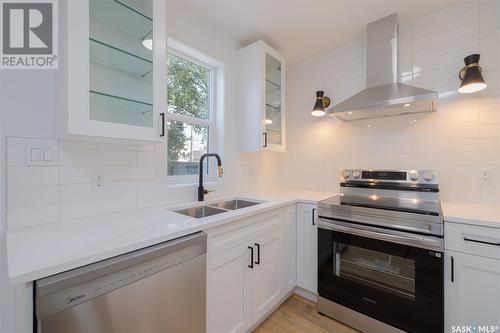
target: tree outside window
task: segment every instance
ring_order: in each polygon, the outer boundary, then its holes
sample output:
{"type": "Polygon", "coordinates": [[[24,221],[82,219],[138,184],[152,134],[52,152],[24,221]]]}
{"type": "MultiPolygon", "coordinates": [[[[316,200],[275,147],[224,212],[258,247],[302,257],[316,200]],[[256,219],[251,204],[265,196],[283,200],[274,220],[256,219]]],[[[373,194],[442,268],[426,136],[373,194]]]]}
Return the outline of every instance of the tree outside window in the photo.
{"type": "Polygon", "coordinates": [[[168,142],[167,153],[168,176],[194,175],[198,173],[198,163],[201,155],[209,151],[209,136],[212,125],[211,119],[212,87],[212,70],[209,66],[205,66],[180,55],[169,52],[168,61],[168,75],[167,79],[168,91],[168,115],[167,138],[168,142]]]}

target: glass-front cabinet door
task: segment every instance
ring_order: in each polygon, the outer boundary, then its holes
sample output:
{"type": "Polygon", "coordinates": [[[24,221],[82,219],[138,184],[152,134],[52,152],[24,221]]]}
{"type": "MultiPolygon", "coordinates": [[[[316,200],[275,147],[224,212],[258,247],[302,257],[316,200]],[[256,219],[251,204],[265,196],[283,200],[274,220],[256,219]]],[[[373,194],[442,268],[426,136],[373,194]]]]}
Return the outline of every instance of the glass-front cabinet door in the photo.
{"type": "Polygon", "coordinates": [[[265,107],[265,118],[264,122],[268,145],[282,145],[282,129],[281,118],[282,120],[281,107],[282,102],[281,93],[282,89],[281,70],[281,62],[270,55],[266,53],[266,75],[265,84],[266,88],[265,107]]]}
{"type": "Polygon", "coordinates": [[[265,100],[263,121],[264,147],[267,150],[284,151],[284,95],[284,66],[282,58],[272,50],[264,47],[265,61],[265,100]]]}
{"type": "Polygon", "coordinates": [[[164,130],[163,117],[158,117],[166,108],[166,53],[165,10],[163,2],[150,0],[89,0],[68,2],[68,50],[69,96],[68,121],[68,134],[150,141],[158,141],[164,130]]]}
{"type": "Polygon", "coordinates": [[[237,124],[238,132],[237,147],[239,151],[271,151],[284,152],[286,148],[285,127],[285,62],[282,56],[263,41],[259,40],[238,50],[238,83],[237,87],[238,105],[238,120],[237,124]]]}

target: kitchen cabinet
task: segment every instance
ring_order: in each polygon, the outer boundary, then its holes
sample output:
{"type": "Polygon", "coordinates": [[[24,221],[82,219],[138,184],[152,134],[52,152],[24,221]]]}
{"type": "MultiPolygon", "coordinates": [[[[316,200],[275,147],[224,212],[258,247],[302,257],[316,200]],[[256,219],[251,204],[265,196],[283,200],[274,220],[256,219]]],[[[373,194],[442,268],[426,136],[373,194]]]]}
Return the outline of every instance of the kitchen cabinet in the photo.
{"type": "Polygon", "coordinates": [[[59,130],[61,137],[93,137],[123,140],[161,141],[164,133],[164,114],[167,102],[166,97],[166,8],[164,2],[149,0],[126,0],[122,1],[102,0],[67,1],[67,27],[66,31],[67,57],[65,88],[67,92],[67,100],[60,117],[59,130]]]}
{"type": "Polygon", "coordinates": [[[297,206],[297,286],[313,293],[317,293],[317,241],[318,237],[317,224],[317,205],[311,204],[299,203],[297,206]]]}
{"type": "Polygon", "coordinates": [[[248,267],[250,258],[248,254],[249,250],[245,243],[227,250],[208,259],[207,264],[207,332],[212,332],[216,333],[223,332],[244,332],[250,327],[252,318],[251,305],[248,301],[251,297],[251,272],[248,267]]]}
{"type": "Polygon", "coordinates": [[[281,269],[282,269],[280,257],[281,245],[281,230],[277,229],[254,239],[253,245],[254,249],[254,262],[252,274],[252,301],[253,305],[252,310],[253,322],[257,322],[261,318],[267,314],[279,301],[281,297],[281,269]]]}
{"type": "Polygon", "coordinates": [[[284,213],[282,252],[283,268],[283,296],[285,296],[294,289],[297,284],[297,242],[296,205],[284,208],[284,213]]]}
{"type": "Polygon", "coordinates": [[[285,121],[286,117],[285,98],[285,62],[283,57],[276,51],[262,41],[258,41],[237,51],[238,52],[238,150],[243,151],[277,151],[282,152],[286,150],[285,133],[285,121]]]}
{"type": "Polygon", "coordinates": [[[452,331],[452,327],[465,325],[478,326],[500,326],[500,245],[500,229],[475,226],[445,223],[445,321],[445,332],[452,331]]]}
{"type": "Polygon", "coordinates": [[[292,270],[284,265],[291,259],[284,256],[285,252],[292,244],[287,244],[290,238],[289,220],[295,211],[295,205],[247,218],[237,222],[207,231],[208,240],[207,283],[207,332],[246,332],[273,310],[288,294],[295,286],[287,292],[283,282],[285,276],[293,281],[293,276],[288,273],[292,270]]]}

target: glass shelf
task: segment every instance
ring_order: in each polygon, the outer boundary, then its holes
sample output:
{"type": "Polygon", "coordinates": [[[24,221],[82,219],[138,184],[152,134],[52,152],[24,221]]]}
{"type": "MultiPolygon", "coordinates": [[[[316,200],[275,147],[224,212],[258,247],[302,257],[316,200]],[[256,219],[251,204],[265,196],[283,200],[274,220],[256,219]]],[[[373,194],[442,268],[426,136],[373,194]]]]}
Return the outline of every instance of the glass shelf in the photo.
{"type": "Polygon", "coordinates": [[[138,113],[142,115],[146,115],[152,112],[153,108],[153,104],[141,101],[131,99],[123,97],[113,95],[93,90],[89,90],[90,96],[90,106],[99,106],[99,108],[108,108],[117,111],[121,111],[138,113]]]}
{"type": "Polygon", "coordinates": [[[274,84],[278,86],[280,86],[280,84],[276,84],[277,82],[281,83],[281,63],[270,55],[266,53],[266,81],[274,84]]]}
{"type": "Polygon", "coordinates": [[[269,89],[279,89],[282,87],[279,84],[272,81],[268,79],[266,79],[266,87],[267,89],[269,85],[270,86],[269,89]]]}
{"type": "Polygon", "coordinates": [[[267,114],[267,111],[276,112],[281,112],[281,109],[278,107],[276,107],[272,105],[270,105],[266,103],[266,110],[267,108],[266,112],[267,114]]]}
{"type": "Polygon", "coordinates": [[[144,77],[153,70],[153,62],[150,60],[113,46],[92,38],[89,38],[90,48],[90,61],[140,77],[144,77]]]}
{"type": "Polygon", "coordinates": [[[110,1],[96,0],[90,0],[90,17],[100,23],[114,28],[129,35],[141,40],[153,30],[152,9],[152,1],[140,1],[114,0],[110,1]]]}

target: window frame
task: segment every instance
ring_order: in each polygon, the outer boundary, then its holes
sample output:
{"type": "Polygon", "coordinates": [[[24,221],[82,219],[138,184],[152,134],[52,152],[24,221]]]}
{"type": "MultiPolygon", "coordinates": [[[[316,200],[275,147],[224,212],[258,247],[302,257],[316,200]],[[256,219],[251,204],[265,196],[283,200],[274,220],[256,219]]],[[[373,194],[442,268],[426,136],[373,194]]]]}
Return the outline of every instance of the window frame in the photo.
{"type": "MultiPolygon", "coordinates": [[[[166,130],[168,131],[167,123],[170,121],[177,121],[192,125],[204,126],[208,128],[208,152],[219,152],[219,135],[217,127],[217,114],[222,110],[218,110],[219,89],[218,80],[222,72],[222,64],[200,52],[172,38],[167,38],[167,55],[171,54],[202,67],[210,71],[209,80],[209,104],[208,119],[198,118],[169,112],[168,107],[165,113],[166,130]]],[[[168,175],[168,133],[165,140],[165,174],[169,185],[175,186],[190,185],[197,184],[198,180],[198,173],[191,175],[168,175]]],[[[220,182],[216,174],[216,168],[209,167],[208,174],[204,174],[205,183],[211,183],[220,182]]],[[[209,165],[215,162],[210,159],[208,161],[209,165]]]]}

